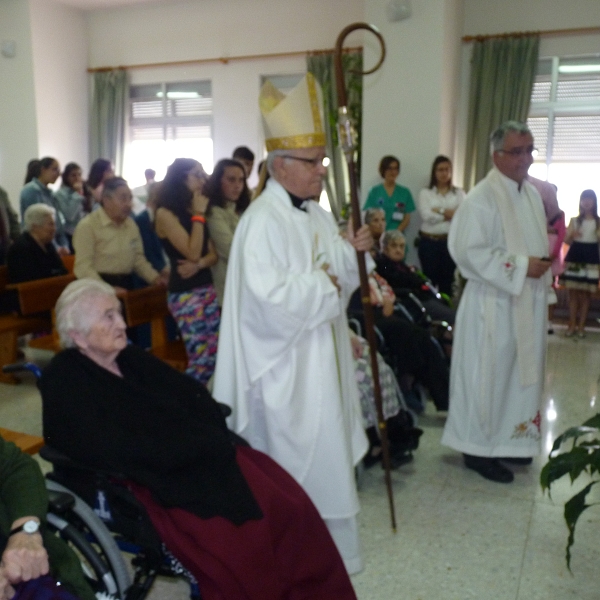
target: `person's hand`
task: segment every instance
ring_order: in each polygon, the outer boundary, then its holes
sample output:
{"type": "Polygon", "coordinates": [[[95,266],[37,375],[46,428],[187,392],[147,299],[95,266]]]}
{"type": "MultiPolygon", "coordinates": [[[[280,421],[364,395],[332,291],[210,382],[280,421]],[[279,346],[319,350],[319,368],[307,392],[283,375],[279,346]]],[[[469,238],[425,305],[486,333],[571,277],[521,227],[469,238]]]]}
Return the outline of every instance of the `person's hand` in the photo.
{"type": "Polygon", "coordinates": [[[15,592],[14,588],[10,584],[4,573],[3,569],[0,565],[0,600],[10,600],[14,596],[15,592]]]}
{"type": "Polygon", "coordinates": [[[334,275],[328,272],[329,267],[329,263],[324,263],[320,268],[324,271],[338,291],[338,296],[341,291],[341,290],[340,286],[338,282],[338,278],[334,275]]]}
{"type": "Polygon", "coordinates": [[[202,193],[198,191],[195,191],[192,200],[192,213],[205,213],[207,209],[209,200],[206,196],[202,195],[202,193]]]}
{"type": "Polygon", "coordinates": [[[161,272],[157,277],[153,280],[151,285],[156,286],[166,287],[168,282],[168,276],[165,276],[165,274],[161,272]]]}
{"type": "Polygon", "coordinates": [[[11,584],[15,584],[37,578],[48,573],[49,569],[48,555],[43,545],[41,533],[29,534],[23,532],[19,532],[10,536],[5,550],[2,556],[2,560],[0,569],[11,584]]]}
{"type": "Polygon", "coordinates": [[[127,294],[128,290],[127,289],[120,286],[113,286],[113,290],[114,289],[117,296],[120,297],[121,297],[127,294]]]}
{"type": "Polygon", "coordinates": [[[455,209],[447,209],[442,212],[445,221],[450,221],[453,217],[455,213],[455,209]]]}
{"type": "Polygon", "coordinates": [[[200,269],[198,261],[193,261],[185,259],[178,260],[177,272],[182,279],[187,279],[195,275],[200,269]]]}
{"type": "Polygon", "coordinates": [[[394,300],[388,297],[387,297],[383,299],[383,305],[382,312],[384,317],[390,317],[394,312],[394,300]]]}
{"type": "Polygon", "coordinates": [[[357,336],[352,336],[350,339],[352,349],[353,359],[357,360],[362,357],[363,351],[362,344],[360,340],[357,336]]]}
{"type": "Polygon", "coordinates": [[[527,273],[527,277],[534,278],[539,278],[543,276],[551,266],[551,261],[547,259],[543,259],[535,257],[529,257],[529,261],[527,273]]]}
{"type": "Polygon", "coordinates": [[[578,239],[582,237],[582,233],[579,229],[575,229],[572,236],[574,240],[575,239],[578,239]]]}
{"type": "Polygon", "coordinates": [[[373,238],[368,225],[364,225],[354,234],[351,218],[348,222],[347,235],[347,239],[356,250],[366,252],[372,248],[373,244],[373,238]]]}
{"type": "Polygon", "coordinates": [[[58,247],[57,248],[57,252],[59,255],[60,256],[66,256],[71,254],[70,249],[64,246],[60,246],[58,247]]]}
{"type": "Polygon", "coordinates": [[[82,180],[79,180],[73,184],[73,190],[82,195],[83,195],[84,189],[84,184],[82,180]]]}

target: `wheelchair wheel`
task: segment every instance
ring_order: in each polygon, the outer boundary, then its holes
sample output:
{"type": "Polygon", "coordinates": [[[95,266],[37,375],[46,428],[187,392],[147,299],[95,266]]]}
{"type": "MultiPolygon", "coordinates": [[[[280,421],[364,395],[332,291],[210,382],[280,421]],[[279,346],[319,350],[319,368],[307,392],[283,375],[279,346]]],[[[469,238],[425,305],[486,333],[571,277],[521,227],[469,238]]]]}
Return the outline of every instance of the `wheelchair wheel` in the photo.
{"type": "Polygon", "coordinates": [[[47,516],[48,525],[73,548],[81,560],[83,570],[91,586],[95,592],[104,592],[111,595],[120,600],[125,600],[127,591],[132,583],[125,561],[113,537],[104,524],[85,502],[67,488],[51,480],[46,480],[46,486],[48,490],[68,493],[74,497],[76,504],[63,515],[59,515],[49,512],[47,516]]]}

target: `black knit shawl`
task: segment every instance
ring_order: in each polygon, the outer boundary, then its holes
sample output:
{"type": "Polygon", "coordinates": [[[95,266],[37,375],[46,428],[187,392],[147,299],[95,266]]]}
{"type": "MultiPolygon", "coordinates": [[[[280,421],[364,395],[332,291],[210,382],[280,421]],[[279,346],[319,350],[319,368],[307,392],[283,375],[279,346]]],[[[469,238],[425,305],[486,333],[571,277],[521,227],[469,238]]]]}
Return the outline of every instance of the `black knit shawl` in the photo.
{"type": "Polygon", "coordinates": [[[218,406],[205,388],[190,377],[180,373],[137,347],[129,346],[116,359],[124,378],[116,376],[74,349],[68,349],[55,356],[44,372],[39,385],[42,393],[44,438],[48,444],[82,464],[118,472],[149,489],[162,506],[186,509],[202,518],[221,516],[239,525],[250,519],[261,519],[262,513],[235,460],[235,448],[230,439],[224,418],[218,406]]]}

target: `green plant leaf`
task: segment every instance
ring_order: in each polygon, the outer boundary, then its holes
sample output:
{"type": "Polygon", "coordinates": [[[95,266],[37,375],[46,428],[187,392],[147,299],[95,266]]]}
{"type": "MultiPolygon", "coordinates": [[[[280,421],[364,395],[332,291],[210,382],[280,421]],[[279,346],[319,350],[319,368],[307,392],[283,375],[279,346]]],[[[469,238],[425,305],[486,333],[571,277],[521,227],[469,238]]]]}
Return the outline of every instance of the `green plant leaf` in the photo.
{"type": "Polygon", "coordinates": [[[570,474],[571,482],[573,482],[589,464],[591,454],[587,449],[576,446],[567,452],[551,457],[548,462],[543,468],[540,477],[540,482],[544,490],[550,487],[555,480],[559,479],[568,473],[570,474]]]}
{"type": "Polygon", "coordinates": [[[583,423],[583,426],[588,427],[597,428],[595,429],[600,429],[600,413],[597,413],[597,414],[583,423]]]}
{"type": "Polygon", "coordinates": [[[578,493],[573,496],[570,500],[565,503],[564,516],[569,532],[568,541],[566,549],[566,560],[569,571],[571,571],[571,548],[574,542],[574,534],[577,521],[584,510],[594,505],[592,504],[589,505],[585,503],[586,497],[593,485],[599,482],[595,481],[590,483],[578,493]]]}
{"type": "Polygon", "coordinates": [[[562,444],[573,437],[575,445],[578,438],[584,435],[600,433],[599,429],[596,427],[582,425],[582,426],[573,427],[568,429],[555,440],[550,454],[551,455],[558,451],[562,444]]]}

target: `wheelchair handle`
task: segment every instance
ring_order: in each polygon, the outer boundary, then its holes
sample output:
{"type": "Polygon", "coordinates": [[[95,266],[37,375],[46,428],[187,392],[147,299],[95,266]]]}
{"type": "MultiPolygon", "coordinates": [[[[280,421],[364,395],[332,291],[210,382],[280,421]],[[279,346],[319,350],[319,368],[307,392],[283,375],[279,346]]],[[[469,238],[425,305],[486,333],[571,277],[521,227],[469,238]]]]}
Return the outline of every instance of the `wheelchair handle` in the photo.
{"type": "Polygon", "coordinates": [[[2,366],[2,371],[7,374],[12,373],[16,373],[26,371],[33,373],[35,377],[39,380],[42,374],[41,370],[36,364],[29,362],[23,362],[19,363],[15,363],[2,366]]]}

